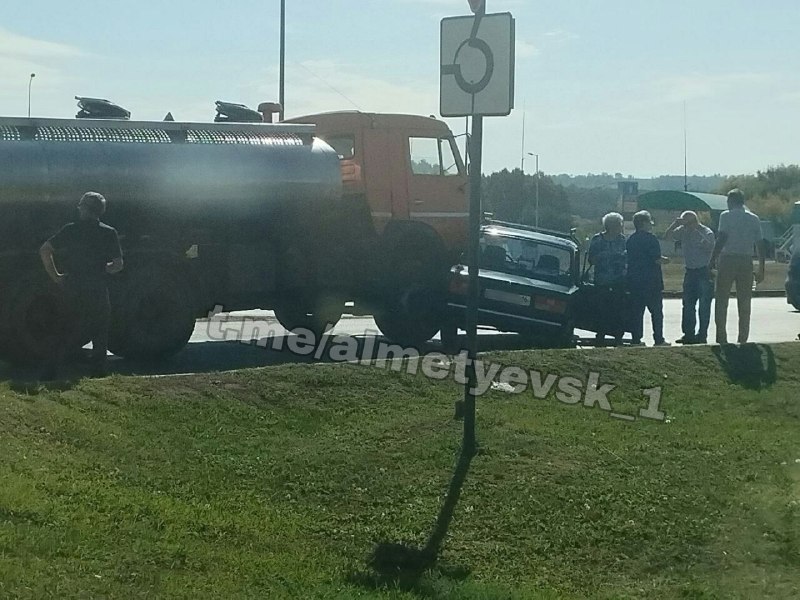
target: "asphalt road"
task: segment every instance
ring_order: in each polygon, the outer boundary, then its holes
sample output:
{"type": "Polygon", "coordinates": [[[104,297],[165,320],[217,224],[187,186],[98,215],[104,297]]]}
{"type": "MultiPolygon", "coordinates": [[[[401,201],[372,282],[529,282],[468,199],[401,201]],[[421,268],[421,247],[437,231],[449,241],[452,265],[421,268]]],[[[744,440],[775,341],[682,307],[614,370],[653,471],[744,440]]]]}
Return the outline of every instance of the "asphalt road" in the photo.
{"type": "MultiPolygon", "coordinates": [[[[109,372],[123,374],[154,375],[212,372],[294,363],[313,363],[345,360],[340,356],[329,356],[330,347],[335,344],[341,346],[344,340],[350,340],[355,359],[379,358],[381,345],[391,345],[381,336],[373,318],[345,315],[331,332],[329,344],[315,347],[303,346],[296,335],[290,335],[279,325],[270,311],[247,311],[220,315],[221,320],[199,320],[189,344],[177,355],[167,360],[149,364],[137,363],[110,356],[109,372]]],[[[766,343],[797,341],[800,330],[800,314],[787,304],[785,298],[755,298],[753,302],[750,342],[766,343]]],[[[522,349],[526,347],[517,335],[486,329],[480,329],[479,351],[522,349]]],[[[669,342],[680,337],[681,303],[676,299],[666,299],[665,304],[665,336],[669,342]]],[[[36,380],[36,369],[17,369],[1,364],[0,379],[36,380]]],[[[735,298],[729,308],[728,339],[735,342],[737,331],[735,298]]],[[[437,338],[420,349],[420,353],[443,350],[437,338]]],[[[646,315],[644,342],[650,346],[653,342],[649,319],[646,315]]],[[[591,347],[594,335],[588,332],[577,331],[587,348],[591,347]]],[[[80,376],[82,367],[73,367],[65,377],[80,376]]],[[[708,339],[714,340],[713,314],[708,339]]]]}
{"type": "MultiPolygon", "coordinates": [[[[800,313],[788,304],[784,298],[753,298],[750,342],[771,343],[795,341],[800,331],[800,313]]],[[[229,313],[231,320],[229,338],[233,339],[235,327],[234,323],[241,319],[250,321],[250,325],[238,328],[245,338],[249,332],[259,333],[254,324],[258,323],[262,325],[262,330],[275,334],[286,332],[275,321],[271,311],[246,311],[229,313]]],[[[332,335],[347,335],[361,337],[368,335],[380,335],[379,330],[373,319],[369,317],[355,317],[346,314],[332,331],[332,335]]],[[[673,341],[681,336],[681,301],[677,299],[664,299],[664,331],[667,341],[673,341]]],[[[225,334],[208,322],[200,321],[190,342],[208,342],[218,340],[225,334]]],[[[738,329],[737,320],[736,299],[732,298],[729,305],[727,331],[729,340],[735,342],[738,329]]],[[[650,346],[653,342],[652,329],[648,313],[645,317],[645,335],[643,341],[650,346]]],[[[711,325],[709,331],[709,340],[713,342],[715,329],[712,304],[711,325]]],[[[497,335],[503,333],[490,329],[483,329],[479,332],[482,336],[497,335]]],[[[577,335],[588,340],[594,337],[593,333],[577,330],[577,335]]]]}

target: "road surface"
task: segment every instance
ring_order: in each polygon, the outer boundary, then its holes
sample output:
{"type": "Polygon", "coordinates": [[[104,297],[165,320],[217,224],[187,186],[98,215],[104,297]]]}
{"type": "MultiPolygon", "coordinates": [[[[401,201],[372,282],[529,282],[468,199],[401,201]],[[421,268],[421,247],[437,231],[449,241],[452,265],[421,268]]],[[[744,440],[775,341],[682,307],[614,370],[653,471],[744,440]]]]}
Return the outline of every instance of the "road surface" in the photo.
{"type": "MultiPolygon", "coordinates": [[[[796,340],[800,329],[800,314],[789,305],[784,298],[753,298],[750,341],[761,343],[776,343],[796,340]]],[[[256,324],[261,324],[263,329],[274,334],[286,332],[274,319],[271,311],[244,311],[231,313],[228,315],[234,322],[240,319],[251,324],[239,329],[245,334],[250,332],[259,333],[256,324]]],[[[368,335],[380,335],[379,330],[372,317],[354,317],[346,314],[332,331],[332,335],[347,335],[361,337],[368,335]]],[[[667,341],[673,341],[681,337],[681,301],[677,299],[664,299],[664,331],[667,341]]],[[[199,321],[190,342],[203,342],[220,341],[221,333],[206,321],[199,321]]],[[[727,330],[729,340],[735,342],[738,329],[737,318],[736,299],[732,298],[729,305],[727,330]]],[[[648,345],[653,344],[652,329],[648,313],[646,313],[644,342],[648,345]]],[[[712,305],[711,325],[709,331],[709,341],[713,342],[715,329],[713,322],[714,318],[712,305]]],[[[501,333],[490,329],[481,329],[480,336],[497,335],[501,333]]],[[[575,332],[582,338],[593,338],[594,334],[579,330],[575,332]]],[[[230,339],[235,339],[232,330],[228,335],[230,339]]],[[[235,324],[230,323],[231,330],[236,329],[235,324]]]]}
{"type": "MultiPolygon", "coordinates": [[[[167,375],[172,374],[214,372],[291,363],[311,363],[342,359],[326,354],[332,344],[322,345],[319,354],[312,350],[303,354],[296,353],[299,336],[290,335],[279,325],[270,311],[245,311],[219,316],[228,320],[198,320],[189,344],[177,356],[152,364],[135,363],[116,357],[110,357],[109,368],[110,373],[145,375],[167,375]]],[[[755,298],[753,302],[750,342],[771,343],[796,341],[800,327],[800,314],[787,304],[785,298],[755,298]]],[[[361,360],[366,356],[379,357],[380,344],[391,345],[380,334],[372,317],[355,317],[346,314],[330,334],[333,344],[348,338],[356,347],[356,359],[361,360]]],[[[522,349],[526,347],[518,335],[482,329],[480,333],[479,351],[522,349]]],[[[666,299],[665,303],[665,336],[669,342],[680,337],[681,303],[676,299],[666,299]]],[[[0,362],[0,379],[29,381],[37,379],[37,369],[14,368],[0,362]]],[[[735,341],[737,333],[735,299],[730,304],[728,334],[729,340],[735,341]]],[[[437,338],[419,352],[443,351],[437,338]]],[[[588,332],[575,331],[590,349],[594,335],[588,332]]],[[[653,343],[650,325],[646,317],[644,341],[649,345],[653,343]]],[[[714,340],[713,314],[708,339],[714,340]]],[[[81,376],[80,367],[74,367],[74,376],[81,376]]]]}

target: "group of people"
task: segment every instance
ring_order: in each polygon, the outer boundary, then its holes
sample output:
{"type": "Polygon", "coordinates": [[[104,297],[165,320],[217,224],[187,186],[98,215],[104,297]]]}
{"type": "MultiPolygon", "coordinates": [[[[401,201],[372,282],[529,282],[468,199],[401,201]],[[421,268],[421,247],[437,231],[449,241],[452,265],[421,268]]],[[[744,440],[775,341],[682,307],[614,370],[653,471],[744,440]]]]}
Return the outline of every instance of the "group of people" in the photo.
{"type": "MultiPolygon", "coordinates": [[[[720,215],[717,234],[701,223],[694,211],[684,211],[666,230],[665,237],[681,242],[685,266],[682,297],[682,337],[675,342],[685,344],[707,344],[712,302],[716,297],[715,310],[716,343],[727,344],[727,316],[730,293],[735,283],[738,312],[738,344],[746,343],[749,337],[752,291],[755,283],[763,282],[765,271],[765,248],[760,219],[745,207],[745,196],[739,189],[733,189],[727,195],[728,210],[720,215]],[[759,258],[759,268],[753,273],[754,250],[759,258]]],[[[654,223],[649,212],[642,210],[633,215],[634,232],[627,238],[623,233],[623,217],[618,213],[608,213],[603,218],[603,231],[591,238],[587,258],[594,271],[594,283],[598,290],[597,307],[600,317],[597,338],[598,345],[604,345],[608,335],[614,338],[614,344],[620,345],[625,330],[631,331],[632,345],[642,345],[645,310],[650,312],[655,346],[670,345],[663,335],[663,283],[662,265],[670,261],[662,255],[660,242],[652,232],[654,223]]]]}
{"type": "Polygon", "coordinates": [[[81,198],[77,206],[79,219],[65,226],[42,245],[40,255],[44,268],[52,281],[57,285],[61,299],[57,330],[53,332],[55,340],[41,378],[49,381],[57,378],[67,359],[80,352],[86,338],[92,342],[90,364],[92,376],[105,375],[111,306],[109,299],[108,276],[123,270],[123,256],[117,231],[100,220],[106,209],[106,199],[98,192],[87,192],[81,198]]]}

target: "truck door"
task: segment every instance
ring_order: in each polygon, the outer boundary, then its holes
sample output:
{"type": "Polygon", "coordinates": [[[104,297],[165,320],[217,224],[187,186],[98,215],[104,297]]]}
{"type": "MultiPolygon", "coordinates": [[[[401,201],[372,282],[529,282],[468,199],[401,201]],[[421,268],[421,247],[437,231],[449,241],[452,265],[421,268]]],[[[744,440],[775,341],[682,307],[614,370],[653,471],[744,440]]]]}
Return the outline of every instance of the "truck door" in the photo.
{"type": "Polygon", "coordinates": [[[469,214],[467,203],[467,177],[454,140],[448,136],[432,137],[429,131],[426,135],[412,133],[407,137],[408,145],[407,151],[408,203],[409,218],[427,223],[433,227],[451,247],[461,244],[469,214]]]}

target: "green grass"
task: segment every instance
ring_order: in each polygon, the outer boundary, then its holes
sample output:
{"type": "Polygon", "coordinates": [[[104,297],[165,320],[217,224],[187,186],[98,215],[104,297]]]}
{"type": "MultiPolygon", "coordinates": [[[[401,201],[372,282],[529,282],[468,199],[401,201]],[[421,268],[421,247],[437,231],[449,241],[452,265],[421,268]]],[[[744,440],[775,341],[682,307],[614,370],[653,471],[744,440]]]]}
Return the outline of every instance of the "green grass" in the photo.
{"type": "Polygon", "coordinates": [[[366,563],[376,544],[393,541],[422,547],[433,528],[456,464],[462,424],[453,419],[454,402],[463,392],[458,384],[364,366],[286,366],[234,373],[147,379],[119,377],[82,381],[68,391],[0,386],[0,598],[703,598],[800,598],[800,344],[785,344],[722,355],[716,347],[498,353],[491,360],[584,379],[591,370],[618,387],[608,396],[617,411],[633,414],[645,403],[640,390],[661,385],[668,422],[615,420],[602,410],[494,390],[478,399],[478,433],[482,452],[473,460],[437,567],[416,580],[400,577],[395,583],[370,571],[366,563]]]}

